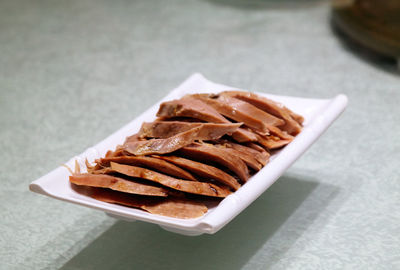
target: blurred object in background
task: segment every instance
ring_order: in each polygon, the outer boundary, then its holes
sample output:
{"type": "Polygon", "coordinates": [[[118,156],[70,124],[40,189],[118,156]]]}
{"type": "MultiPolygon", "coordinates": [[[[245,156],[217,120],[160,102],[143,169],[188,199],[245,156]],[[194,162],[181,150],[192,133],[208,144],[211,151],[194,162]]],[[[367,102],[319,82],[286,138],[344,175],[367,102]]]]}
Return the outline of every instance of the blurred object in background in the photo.
{"type": "Polygon", "coordinates": [[[385,58],[391,59],[392,62],[397,64],[400,70],[400,0],[332,0],[333,9],[332,16],[334,26],[341,32],[360,45],[385,58]]]}

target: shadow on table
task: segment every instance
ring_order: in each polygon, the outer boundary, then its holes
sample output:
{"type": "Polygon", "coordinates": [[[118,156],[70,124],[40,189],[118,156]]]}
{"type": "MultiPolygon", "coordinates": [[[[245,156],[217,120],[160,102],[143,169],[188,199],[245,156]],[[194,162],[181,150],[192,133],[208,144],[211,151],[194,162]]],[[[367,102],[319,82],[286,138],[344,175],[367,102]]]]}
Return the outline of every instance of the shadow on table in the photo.
{"type": "Polygon", "coordinates": [[[248,10],[255,9],[289,9],[306,8],[322,2],[328,2],[325,0],[205,0],[214,4],[226,6],[230,6],[235,8],[246,9],[250,9],[248,10]]]}
{"type": "Polygon", "coordinates": [[[302,216],[301,223],[294,220],[288,222],[289,230],[297,232],[285,236],[285,243],[277,253],[275,248],[273,254],[265,254],[264,258],[270,256],[269,261],[271,266],[282,256],[339,192],[337,187],[316,182],[302,180],[289,176],[283,176],[250,206],[223,229],[214,235],[204,235],[192,237],[179,235],[165,231],[156,225],[140,222],[131,223],[123,221],[119,221],[64,265],[61,269],[183,269],[240,269],[270,239],[291,216],[302,216]],[[318,186],[318,192],[311,197],[318,200],[311,209],[304,209],[300,206],[312,193],[318,186]]]}

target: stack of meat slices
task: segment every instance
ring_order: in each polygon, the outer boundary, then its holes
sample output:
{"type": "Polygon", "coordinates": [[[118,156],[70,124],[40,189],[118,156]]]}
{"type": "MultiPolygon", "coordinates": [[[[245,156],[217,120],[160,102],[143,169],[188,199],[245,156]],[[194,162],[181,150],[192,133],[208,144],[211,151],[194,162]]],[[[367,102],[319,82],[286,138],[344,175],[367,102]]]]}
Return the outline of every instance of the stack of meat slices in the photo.
{"type": "Polygon", "coordinates": [[[94,165],[87,164],[87,174],[77,171],[70,176],[70,181],[76,189],[98,200],[142,209],[151,213],[178,218],[196,218],[207,212],[206,202],[220,200],[235,191],[248,180],[250,176],[266,165],[273,150],[281,148],[290,143],[301,130],[303,117],[276,102],[249,92],[235,91],[228,91],[217,94],[199,94],[187,95],[180,99],[162,103],[157,114],[157,119],[153,122],[143,124],[139,132],[127,138],[124,144],[119,146],[113,151],[109,151],[104,158],[97,159],[94,165]]]}

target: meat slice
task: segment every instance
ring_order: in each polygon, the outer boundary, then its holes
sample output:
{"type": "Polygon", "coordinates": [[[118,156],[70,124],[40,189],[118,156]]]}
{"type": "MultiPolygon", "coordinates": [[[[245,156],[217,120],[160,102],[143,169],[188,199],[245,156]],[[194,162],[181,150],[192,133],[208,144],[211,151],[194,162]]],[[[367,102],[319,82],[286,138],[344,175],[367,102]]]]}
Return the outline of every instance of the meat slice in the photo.
{"type": "Polygon", "coordinates": [[[294,137],[290,135],[286,132],[281,130],[277,127],[271,126],[268,127],[270,135],[273,135],[282,139],[291,141],[295,138],[294,137]]]}
{"type": "Polygon", "coordinates": [[[301,125],[302,125],[304,121],[304,117],[292,111],[288,109],[286,110],[289,110],[288,112],[294,120],[295,120],[301,125]]]}
{"type": "Polygon", "coordinates": [[[121,164],[134,165],[136,166],[150,168],[163,173],[183,179],[191,180],[193,181],[197,181],[193,175],[179,167],[164,160],[152,157],[142,156],[120,156],[122,157],[117,157],[103,158],[96,160],[96,163],[100,165],[100,167],[109,167],[111,162],[113,162],[121,164]]]}
{"type": "Polygon", "coordinates": [[[249,172],[247,167],[245,163],[237,156],[223,149],[210,144],[200,143],[195,143],[179,149],[179,152],[186,156],[197,160],[206,161],[210,161],[215,162],[221,165],[226,167],[233,172],[244,182],[248,181],[249,176],[249,172]]]}
{"type": "Polygon", "coordinates": [[[201,130],[201,126],[189,130],[177,134],[171,137],[164,139],[153,139],[144,141],[140,141],[128,142],[123,145],[124,150],[131,154],[139,156],[143,155],[158,154],[163,154],[172,152],[193,142],[198,138],[199,131],[201,130]]]}
{"type": "MultiPolygon", "coordinates": [[[[265,150],[261,152],[249,147],[226,140],[219,140],[220,143],[227,147],[233,148],[234,149],[240,153],[243,154],[252,156],[256,160],[263,166],[264,166],[268,163],[270,155],[265,151],[265,150]]],[[[262,147],[259,148],[263,149],[262,147]]]]}
{"type": "Polygon", "coordinates": [[[139,132],[139,136],[143,137],[152,138],[167,138],[175,135],[179,133],[187,131],[196,127],[201,127],[197,139],[200,140],[211,140],[219,138],[226,134],[230,135],[238,129],[241,125],[241,123],[223,123],[219,124],[215,123],[199,123],[175,121],[158,121],[150,123],[146,122],[142,124],[142,126],[139,132]]]}
{"type": "Polygon", "coordinates": [[[152,181],[171,188],[177,190],[190,193],[209,196],[218,197],[226,197],[231,193],[228,188],[224,188],[210,183],[201,182],[189,181],[178,179],[149,170],[144,168],[126,165],[119,164],[112,162],[110,164],[113,171],[129,176],[134,177],[140,178],[152,181]]]}
{"type": "Polygon", "coordinates": [[[136,134],[134,134],[130,136],[129,136],[125,139],[125,143],[130,142],[134,142],[142,140],[137,132],[136,134]]]}
{"type": "Polygon", "coordinates": [[[272,150],[280,148],[290,143],[293,140],[282,139],[276,136],[272,135],[265,136],[259,135],[258,136],[258,143],[270,150],[272,150]]]}
{"type": "Polygon", "coordinates": [[[199,93],[191,96],[197,98],[206,103],[212,107],[221,114],[225,116],[238,122],[242,122],[248,126],[264,134],[268,134],[268,126],[279,126],[285,123],[283,120],[263,111],[252,105],[248,103],[238,99],[224,95],[217,96],[200,94],[199,93]]]}
{"type": "MultiPolygon", "coordinates": [[[[262,165],[252,156],[248,153],[242,153],[232,148],[225,147],[223,148],[226,152],[227,151],[233,155],[237,156],[250,168],[254,169],[255,171],[259,171],[262,167],[262,165]]],[[[217,145],[217,147],[222,147],[218,145],[217,145]]]]}
{"type": "Polygon", "coordinates": [[[189,96],[184,96],[186,97],[180,99],[162,103],[159,108],[157,115],[159,117],[164,117],[168,118],[175,117],[188,117],[198,119],[206,122],[223,123],[228,123],[230,122],[226,119],[214,109],[203,102],[197,99],[193,98],[189,96]]]}
{"type": "Polygon", "coordinates": [[[138,183],[133,181],[126,180],[121,178],[103,174],[75,174],[69,177],[70,182],[77,185],[81,185],[106,188],[127,193],[144,195],[155,196],[161,196],[165,197],[168,195],[168,191],[165,188],[152,186],[147,184],[138,183]]]}
{"type": "Polygon", "coordinates": [[[236,98],[249,103],[262,110],[266,112],[282,119],[286,122],[284,124],[278,127],[285,131],[292,135],[297,135],[302,129],[300,124],[296,120],[292,118],[290,110],[281,104],[264,97],[257,95],[253,93],[241,91],[227,91],[220,94],[225,95],[236,98]]]}
{"type": "Polygon", "coordinates": [[[158,158],[168,161],[177,165],[202,177],[215,180],[224,184],[236,190],[241,186],[234,177],[215,167],[191,160],[176,156],[158,156],[158,158]]]}
{"type": "Polygon", "coordinates": [[[258,144],[251,142],[247,143],[244,145],[246,146],[257,151],[258,152],[268,161],[270,157],[270,153],[265,150],[265,148],[258,144]]]}
{"type": "MultiPolygon", "coordinates": [[[[179,117],[183,117],[194,118],[203,121],[211,123],[232,123],[225,118],[212,107],[208,105],[200,100],[190,96],[186,96],[180,99],[162,103],[156,116],[166,119],[174,118],[179,117]]],[[[241,128],[240,127],[237,131],[232,134],[232,136],[236,141],[240,142],[244,142],[257,141],[257,139],[252,132],[247,131],[241,128]]]]}
{"type": "Polygon", "coordinates": [[[254,133],[254,132],[247,130],[243,128],[239,128],[238,131],[237,131],[232,134],[232,138],[236,141],[240,143],[247,142],[253,142],[257,141],[257,137],[254,133]]]}
{"type": "Polygon", "coordinates": [[[93,198],[104,202],[118,204],[142,209],[150,213],[169,217],[186,219],[197,218],[205,214],[208,210],[206,206],[203,203],[192,200],[181,198],[165,198],[145,197],[136,195],[126,194],[115,191],[99,188],[91,188],[85,193],[93,198]]]}

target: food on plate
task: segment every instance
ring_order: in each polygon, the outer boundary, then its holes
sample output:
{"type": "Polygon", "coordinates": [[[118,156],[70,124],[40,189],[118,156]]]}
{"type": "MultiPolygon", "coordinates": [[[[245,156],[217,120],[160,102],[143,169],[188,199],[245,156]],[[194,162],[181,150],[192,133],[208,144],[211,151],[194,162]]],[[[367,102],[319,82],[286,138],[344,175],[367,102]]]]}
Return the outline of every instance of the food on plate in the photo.
{"type": "Polygon", "coordinates": [[[114,149],[108,151],[104,157],[95,160],[93,165],[86,161],[86,172],[81,173],[79,166],[76,162],[75,172],[71,171],[70,182],[77,192],[101,201],[141,209],[149,213],[177,218],[196,218],[204,215],[210,202],[217,202],[236,191],[269,162],[270,157],[274,152],[290,143],[301,131],[304,118],[281,104],[257,94],[241,91],[225,91],[218,94],[197,94],[187,95],[182,98],[161,103],[154,122],[144,122],[138,132],[126,138],[125,142],[114,149]]]}

